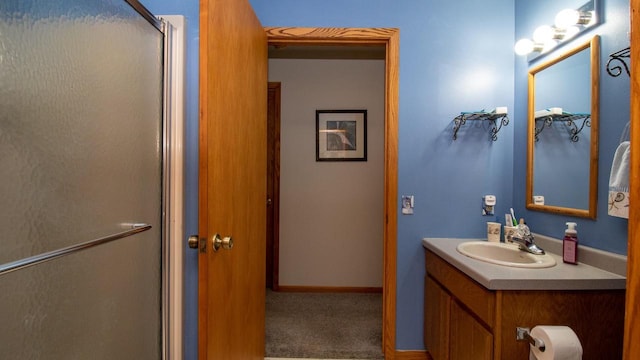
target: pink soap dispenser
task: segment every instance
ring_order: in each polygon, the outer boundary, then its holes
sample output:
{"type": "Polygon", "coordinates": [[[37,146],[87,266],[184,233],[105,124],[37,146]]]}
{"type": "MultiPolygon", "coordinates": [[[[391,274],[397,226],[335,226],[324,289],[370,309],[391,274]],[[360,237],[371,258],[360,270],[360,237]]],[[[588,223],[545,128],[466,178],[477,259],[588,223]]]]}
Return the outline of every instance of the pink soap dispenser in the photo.
{"type": "Polygon", "coordinates": [[[567,228],[565,231],[565,235],[563,239],[563,262],[571,264],[578,264],[578,243],[577,232],[576,228],[577,224],[573,222],[566,222],[567,228]]]}

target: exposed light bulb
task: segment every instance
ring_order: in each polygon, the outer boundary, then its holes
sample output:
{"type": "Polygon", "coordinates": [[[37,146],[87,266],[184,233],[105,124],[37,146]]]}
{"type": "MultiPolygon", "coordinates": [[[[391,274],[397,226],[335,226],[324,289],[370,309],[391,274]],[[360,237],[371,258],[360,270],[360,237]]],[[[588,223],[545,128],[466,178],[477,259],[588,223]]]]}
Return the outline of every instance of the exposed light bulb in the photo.
{"type": "Polygon", "coordinates": [[[517,55],[526,55],[532,52],[534,48],[534,42],[529,39],[524,38],[526,39],[520,39],[520,40],[516,42],[514,49],[517,55]]]}
{"type": "Polygon", "coordinates": [[[580,12],[576,10],[572,9],[564,9],[557,14],[555,18],[555,25],[560,28],[566,28],[578,24],[580,17],[580,12]]]}
{"type": "MultiPolygon", "coordinates": [[[[533,52],[544,52],[546,44],[540,43],[536,43],[529,39],[521,39],[515,44],[514,49],[517,55],[527,55],[533,52]]],[[[553,40],[549,40],[546,45],[551,44],[551,47],[555,46],[556,42],[553,40]]]]}
{"type": "Polygon", "coordinates": [[[539,43],[544,43],[554,38],[554,33],[555,33],[554,29],[550,26],[546,25],[542,25],[535,30],[533,34],[533,38],[534,42],[539,43]]]}
{"type": "Polygon", "coordinates": [[[557,14],[555,20],[555,25],[560,28],[565,28],[576,25],[583,25],[588,27],[594,24],[596,19],[594,11],[590,11],[582,12],[577,10],[571,9],[564,9],[557,14]]]}

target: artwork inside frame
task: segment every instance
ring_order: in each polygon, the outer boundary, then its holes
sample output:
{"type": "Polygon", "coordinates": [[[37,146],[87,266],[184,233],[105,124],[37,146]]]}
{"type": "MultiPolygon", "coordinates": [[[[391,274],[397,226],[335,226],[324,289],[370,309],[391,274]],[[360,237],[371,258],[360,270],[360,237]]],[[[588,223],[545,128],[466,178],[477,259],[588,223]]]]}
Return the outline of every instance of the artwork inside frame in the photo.
{"type": "Polygon", "coordinates": [[[316,110],[316,161],[367,161],[367,110],[316,110]]]}

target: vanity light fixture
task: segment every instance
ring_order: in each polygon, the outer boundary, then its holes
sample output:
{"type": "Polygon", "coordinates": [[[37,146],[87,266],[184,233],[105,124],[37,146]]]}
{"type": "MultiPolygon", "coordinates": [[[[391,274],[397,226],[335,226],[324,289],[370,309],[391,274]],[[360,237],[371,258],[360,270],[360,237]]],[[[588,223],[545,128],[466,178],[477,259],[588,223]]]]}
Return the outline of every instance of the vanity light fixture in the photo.
{"type": "Polygon", "coordinates": [[[514,49],[517,55],[526,55],[533,52],[543,52],[544,48],[544,44],[536,43],[530,39],[524,38],[516,42],[514,49]]]}
{"type": "Polygon", "coordinates": [[[557,28],[547,25],[542,25],[535,29],[533,33],[533,38],[534,42],[544,43],[550,40],[562,39],[563,36],[562,29],[557,28]]]}
{"type": "Polygon", "coordinates": [[[545,43],[545,44],[549,41],[563,41],[568,39],[576,35],[580,30],[577,26],[573,25],[565,27],[543,25],[539,27],[534,31],[533,36],[534,41],[540,43],[545,43]]]}
{"type": "Polygon", "coordinates": [[[591,10],[589,11],[585,11],[570,9],[564,9],[557,14],[555,18],[555,26],[562,28],[566,28],[571,26],[580,25],[587,27],[591,25],[595,22],[595,11],[591,10]]]}
{"type": "Polygon", "coordinates": [[[536,56],[546,53],[558,45],[567,40],[572,38],[582,31],[596,24],[597,23],[596,8],[596,0],[590,0],[578,9],[565,9],[556,14],[554,26],[543,25],[536,28],[531,39],[524,38],[517,41],[514,49],[517,55],[524,55],[533,54],[536,56]]]}

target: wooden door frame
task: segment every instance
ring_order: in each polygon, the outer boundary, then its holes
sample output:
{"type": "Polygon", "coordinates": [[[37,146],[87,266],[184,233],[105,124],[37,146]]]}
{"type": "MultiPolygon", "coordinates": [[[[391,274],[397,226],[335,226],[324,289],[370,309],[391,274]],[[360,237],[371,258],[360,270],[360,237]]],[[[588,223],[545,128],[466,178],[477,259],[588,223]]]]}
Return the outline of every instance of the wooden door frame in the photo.
{"type": "MultiPolygon", "coordinates": [[[[279,290],[279,210],[280,178],[279,174],[280,164],[280,146],[281,82],[268,82],[268,89],[269,93],[273,92],[275,106],[274,111],[274,122],[272,125],[267,117],[268,146],[273,146],[273,174],[272,172],[273,190],[271,204],[267,204],[268,212],[272,211],[272,227],[269,226],[269,213],[267,216],[267,231],[271,233],[273,242],[271,244],[267,237],[267,286],[275,291],[279,290]],[[269,254],[270,249],[272,253],[270,257],[269,254]],[[272,142],[269,140],[273,136],[272,142]]],[[[267,153],[268,161],[271,161],[268,149],[267,153]]],[[[268,109],[271,106],[268,101],[268,109]]],[[[269,171],[267,173],[269,177],[269,171]]]]}
{"type": "Polygon", "coordinates": [[[384,171],[383,270],[383,314],[382,345],[385,359],[390,360],[395,359],[396,315],[397,216],[398,118],[399,30],[394,28],[319,28],[285,27],[266,27],[267,39],[269,45],[283,46],[288,45],[338,45],[385,46],[385,98],[384,171]]]}
{"type": "MultiPolygon", "coordinates": [[[[640,307],[639,303],[640,297],[640,203],[636,201],[630,202],[628,229],[628,248],[626,308],[625,328],[624,333],[623,360],[639,359],[640,355],[640,343],[637,339],[640,335],[640,307]]],[[[631,103],[630,117],[631,139],[637,142],[640,137],[640,123],[638,118],[640,114],[640,85],[636,71],[640,68],[640,10],[640,0],[630,0],[631,56],[631,80],[630,99],[631,103]]],[[[640,158],[637,151],[631,151],[630,178],[630,198],[637,199],[640,195],[640,158]]]]}

